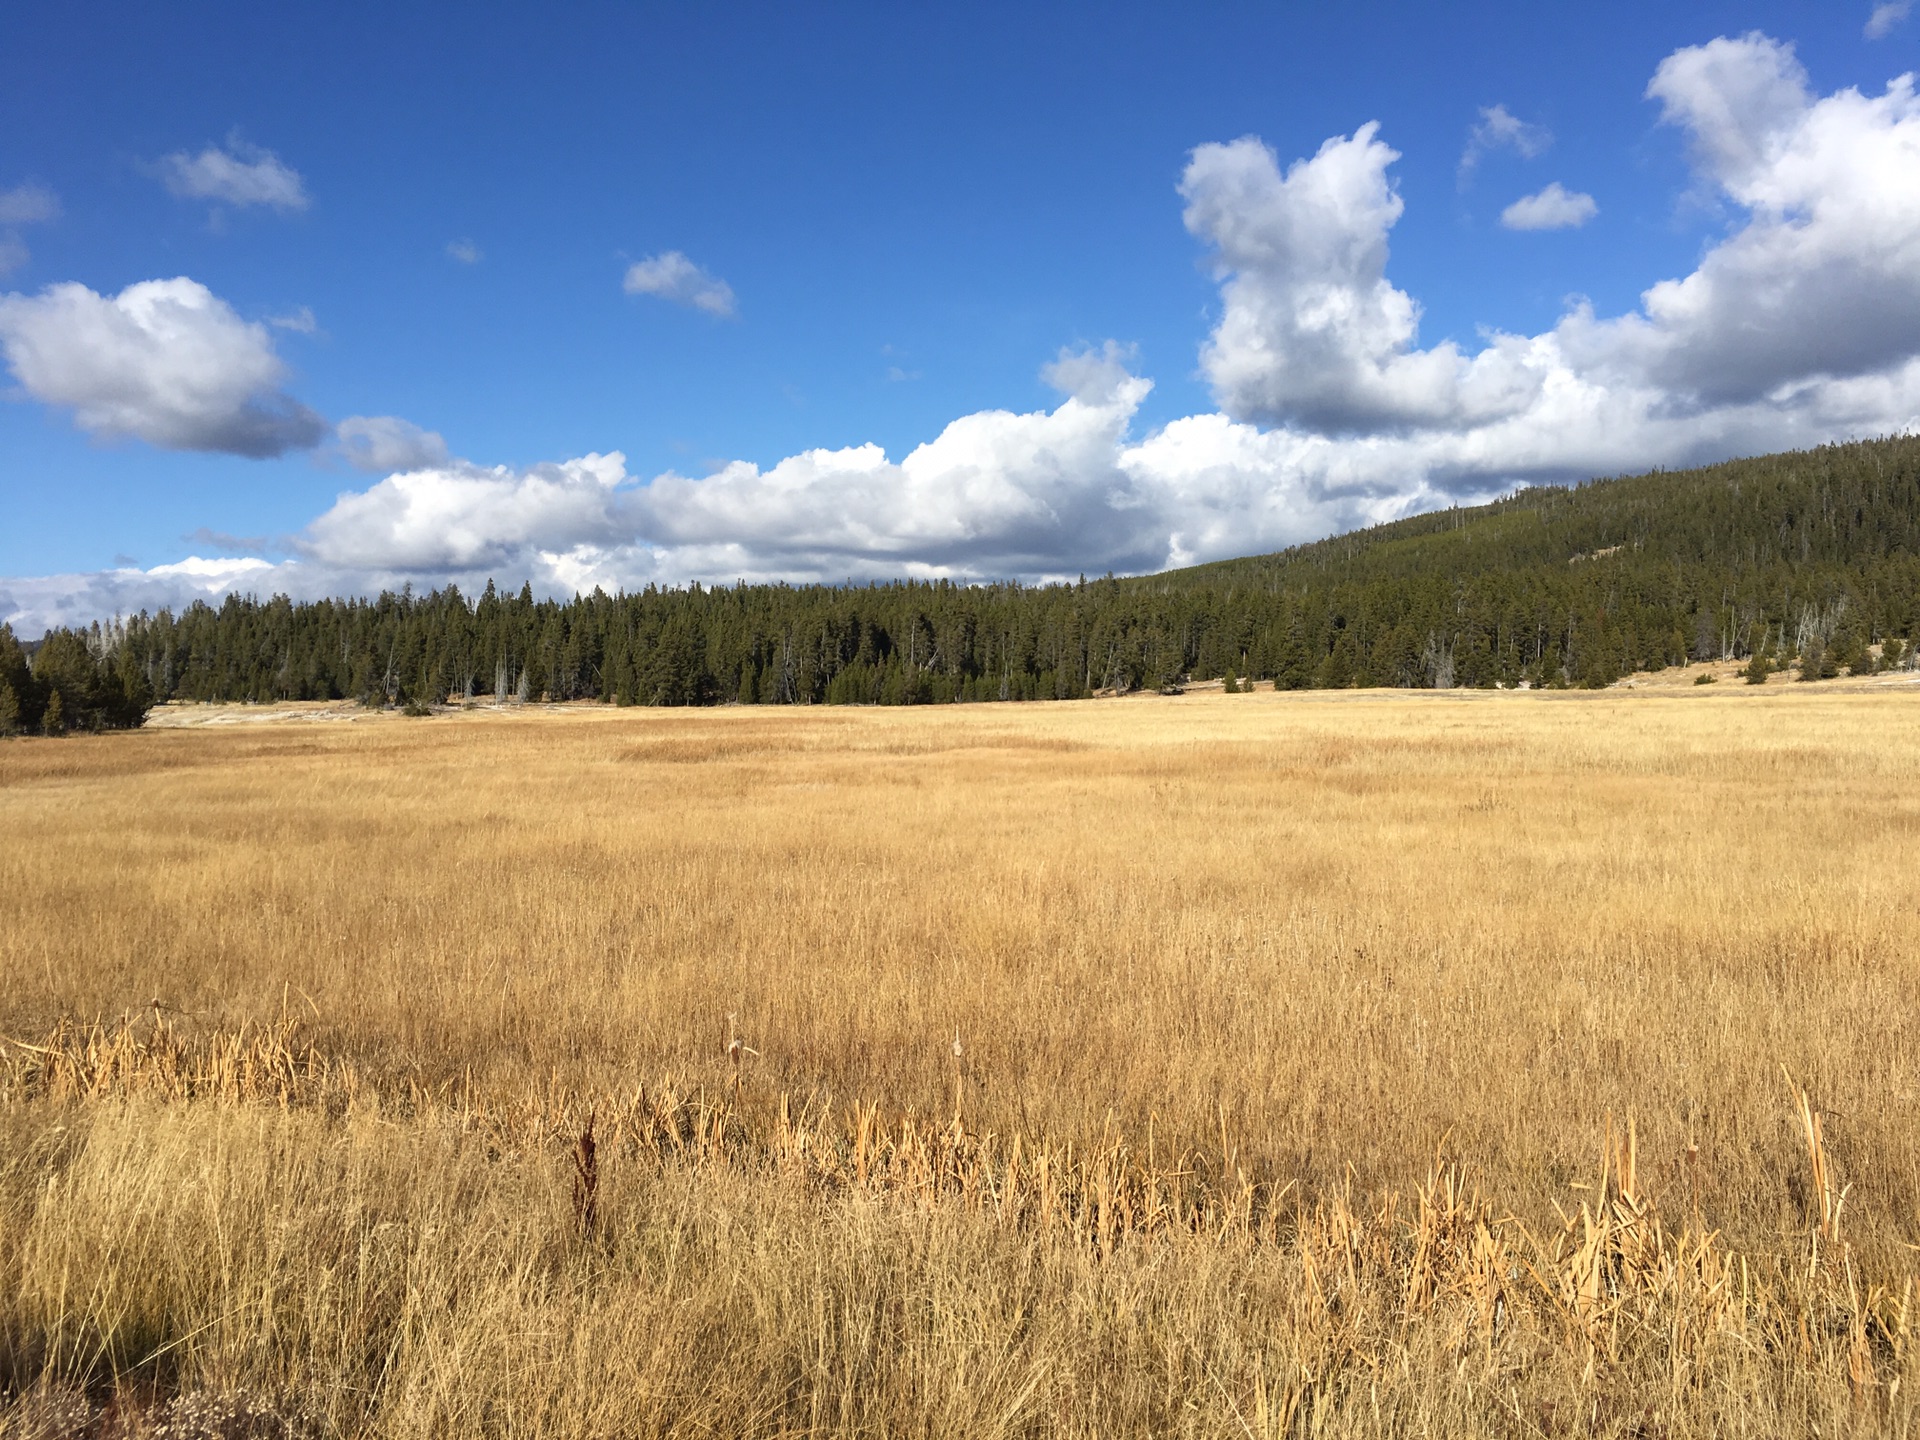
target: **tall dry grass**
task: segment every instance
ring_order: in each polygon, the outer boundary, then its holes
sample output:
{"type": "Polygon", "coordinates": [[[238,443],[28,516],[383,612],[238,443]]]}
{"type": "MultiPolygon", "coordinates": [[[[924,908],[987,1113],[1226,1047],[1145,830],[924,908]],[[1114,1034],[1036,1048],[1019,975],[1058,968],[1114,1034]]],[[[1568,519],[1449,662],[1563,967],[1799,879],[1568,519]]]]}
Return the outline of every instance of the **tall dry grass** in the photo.
{"type": "Polygon", "coordinates": [[[181,1395],[251,1396],[304,1428],[343,1433],[1698,1433],[1898,1428],[1920,1190],[1913,999],[1916,729],[1906,697],[1763,691],[1675,696],[1239,697],[909,712],[581,712],[225,727],[0,747],[0,1030],[11,1035],[0,1253],[0,1325],[16,1425],[90,1404],[88,1423],[162,1424],[181,1395]]]}

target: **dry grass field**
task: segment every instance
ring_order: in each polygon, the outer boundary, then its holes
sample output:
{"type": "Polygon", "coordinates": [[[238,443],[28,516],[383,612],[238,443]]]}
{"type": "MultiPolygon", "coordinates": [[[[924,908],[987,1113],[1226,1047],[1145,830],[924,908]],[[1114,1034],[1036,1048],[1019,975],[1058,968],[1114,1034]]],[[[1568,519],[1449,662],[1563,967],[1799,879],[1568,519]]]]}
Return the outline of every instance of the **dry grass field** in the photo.
{"type": "Polygon", "coordinates": [[[1920,1236],[1920,692],[1776,685],[1594,694],[1266,694],[923,710],[480,710],[423,720],[322,709],[265,724],[159,724],[139,733],[0,746],[0,1435],[1636,1435],[1908,1433],[1920,1236]]]}

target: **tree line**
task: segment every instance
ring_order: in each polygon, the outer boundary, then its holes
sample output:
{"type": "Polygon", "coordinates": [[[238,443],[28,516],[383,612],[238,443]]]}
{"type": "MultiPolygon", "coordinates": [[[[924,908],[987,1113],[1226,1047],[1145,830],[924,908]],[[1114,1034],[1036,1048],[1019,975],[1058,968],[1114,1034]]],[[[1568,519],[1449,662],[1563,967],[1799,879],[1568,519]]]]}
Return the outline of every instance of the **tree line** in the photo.
{"type": "Polygon", "coordinates": [[[599,701],[623,705],[902,704],[1078,698],[1220,677],[1281,688],[1595,686],[1693,659],[1747,660],[1751,679],[1792,663],[1814,676],[1906,663],[1920,613],[1920,438],[1906,436],[1571,486],[1532,486],[1491,504],[1439,511],[1271,554],[1149,576],[1039,585],[907,581],[872,585],[695,585],[550,600],[493,586],[471,599],[454,587],[311,602],[243,597],[50,632],[31,651],[0,626],[0,733],[136,725],[155,702],[355,699],[418,709],[451,701],[599,701]]]}

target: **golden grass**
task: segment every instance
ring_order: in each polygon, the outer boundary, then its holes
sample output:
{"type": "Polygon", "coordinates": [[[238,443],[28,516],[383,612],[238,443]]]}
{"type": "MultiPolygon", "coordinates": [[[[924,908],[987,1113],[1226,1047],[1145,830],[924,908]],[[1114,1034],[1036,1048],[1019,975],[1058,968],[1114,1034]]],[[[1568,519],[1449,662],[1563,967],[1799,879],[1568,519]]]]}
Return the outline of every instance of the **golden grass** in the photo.
{"type": "Polygon", "coordinates": [[[1630,695],[1262,695],[929,710],[558,711],[224,725],[0,746],[0,1031],[13,1036],[0,1113],[0,1377],[21,1426],[84,1393],[146,1395],[134,1415],[198,1394],[262,1397],[321,1433],[465,1434],[1777,1433],[1904,1427],[1907,1311],[1920,1215],[1914,977],[1920,742],[1909,693],[1779,686],[1630,695]]]}

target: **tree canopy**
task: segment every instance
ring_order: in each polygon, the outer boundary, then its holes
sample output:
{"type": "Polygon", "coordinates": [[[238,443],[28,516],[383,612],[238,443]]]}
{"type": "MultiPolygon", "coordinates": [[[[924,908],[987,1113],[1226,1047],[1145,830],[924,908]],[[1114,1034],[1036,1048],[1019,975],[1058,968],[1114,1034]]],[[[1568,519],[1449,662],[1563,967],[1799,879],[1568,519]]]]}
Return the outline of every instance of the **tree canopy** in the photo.
{"type": "Polygon", "coordinates": [[[40,729],[54,694],[67,729],[136,724],[154,700],[257,701],[348,698],[415,705],[480,696],[656,705],[946,702],[1075,698],[1231,675],[1284,688],[1606,685],[1626,674],[1699,659],[1762,659],[1778,668],[1816,648],[1819,672],[1866,668],[1909,650],[1920,609],[1920,438],[1899,437],[1564,487],[1530,487],[1491,504],[1435,512],[1271,554],[1146,576],[1038,585],[908,581],[869,585],[697,585],[537,601],[529,586],[470,599],[455,588],[310,602],[242,597],[46,635],[31,658],[0,628],[0,728],[40,729]]]}

